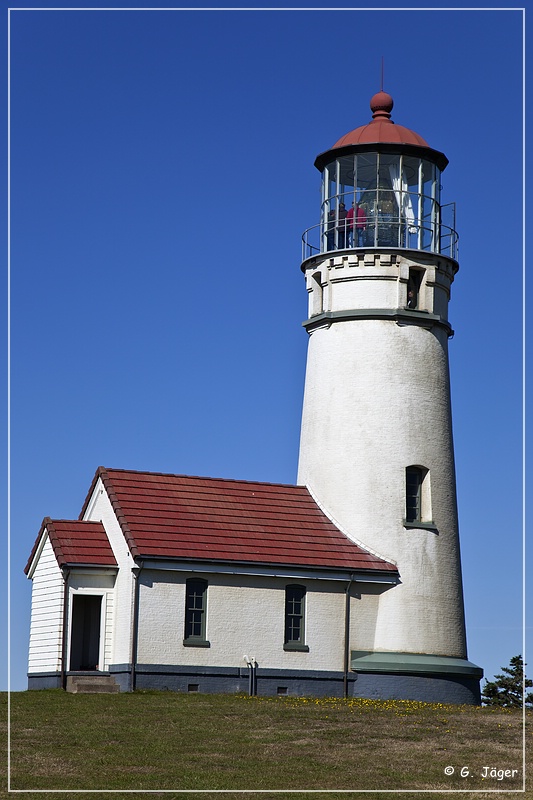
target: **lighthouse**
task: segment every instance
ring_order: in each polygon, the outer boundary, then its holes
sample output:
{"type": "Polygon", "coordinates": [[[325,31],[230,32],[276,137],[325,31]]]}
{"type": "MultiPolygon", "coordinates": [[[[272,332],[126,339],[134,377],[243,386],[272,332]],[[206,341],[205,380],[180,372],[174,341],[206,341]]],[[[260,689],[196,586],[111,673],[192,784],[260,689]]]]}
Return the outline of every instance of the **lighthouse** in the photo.
{"type": "Polygon", "coordinates": [[[476,703],[482,670],[467,660],[452,428],[448,343],[454,332],[447,316],[452,286],[459,267],[454,204],[442,204],[440,178],[449,160],[415,132],[392,121],[393,98],[382,90],[371,98],[372,120],[345,135],[314,161],[323,179],[319,222],[303,233],[303,270],[308,294],[308,317],[304,324],[309,336],[297,483],[306,486],[319,506],[353,541],[398,567],[400,584],[376,597],[373,643],[364,650],[351,650],[351,669],[360,677],[355,692],[360,696],[400,696],[476,703]]]}
{"type": "Polygon", "coordinates": [[[346,135],[314,162],[322,177],[322,197],[316,224],[303,233],[303,269],[310,303],[305,325],[309,341],[297,485],[98,467],[77,520],[44,518],[25,570],[33,582],[28,677],[29,688],[64,688],[69,691],[130,691],[136,689],[394,699],[479,704],[481,669],[467,660],[456,495],[448,359],[450,293],[458,267],[454,207],[441,199],[441,176],[448,159],[414,132],[391,121],[392,97],[381,91],[371,99],[372,121],[346,135]]]}

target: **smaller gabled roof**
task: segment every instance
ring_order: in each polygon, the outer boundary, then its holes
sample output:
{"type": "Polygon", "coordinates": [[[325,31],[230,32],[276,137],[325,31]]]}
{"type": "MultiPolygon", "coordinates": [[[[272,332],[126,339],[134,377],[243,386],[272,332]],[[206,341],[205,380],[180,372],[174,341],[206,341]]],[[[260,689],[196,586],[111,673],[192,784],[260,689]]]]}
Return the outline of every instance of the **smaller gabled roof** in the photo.
{"type": "Polygon", "coordinates": [[[47,533],[59,566],[72,565],[79,566],[118,567],[104,527],[101,522],[73,520],[54,520],[45,516],[31,554],[24,571],[28,574],[43,537],[47,533]]]}

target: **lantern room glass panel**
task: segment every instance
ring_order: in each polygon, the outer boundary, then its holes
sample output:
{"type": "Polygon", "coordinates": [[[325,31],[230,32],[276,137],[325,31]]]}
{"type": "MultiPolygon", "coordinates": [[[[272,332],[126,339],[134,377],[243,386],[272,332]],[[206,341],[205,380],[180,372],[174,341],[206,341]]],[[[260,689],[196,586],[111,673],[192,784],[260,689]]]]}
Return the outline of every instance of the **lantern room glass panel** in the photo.
{"type": "Polygon", "coordinates": [[[320,225],[320,247],[322,252],[360,246],[371,247],[404,248],[439,252],[442,237],[440,213],[440,170],[432,162],[409,155],[371,152],[364,152],[340,157],[328,163],[323,170],[322,197],[322,209],[320,225]],[[356,237],[347,214],[353,205],[360,205],[366,218],[365,229],[356,237]]]}
{"type": "Polygon", "coordinates": [[[374,246],[375,242],[375,213],[377,182],[377,153],[363,153],[356,156],[357,201],[365,214],[366,220],[366,227],[363,237],[363,246],[374,246]]]}
{"type": "Polygon", "coordinates": [[[421,214],[421,197],[420,192],[421,170],[421,160],[411,156],[402,156],[402,182],[406,192],[404,202],[404,211],[406,219],[405,242],[405,246],[410,249],[421,249],[421,232],[418,224],[421,214]]]}
{"type": "Polygon", "coordinates": [[[387,247],[401,247],[401,219],[400,210],[402,202],[400,159],[400,155],[379,154],[378,163],[377,222],[378,228],[376,234],[377,245],[387,247]]]}
{"type": "Polygon", "coordinates": [[[422,160],[422,212],[421,216],[422,238],[421,250],[436,251],[436,229],[437,221],[436,198],[435,199],[436,187],[435,174],[436,170],[435,165],[430,162],[422,160]]]}

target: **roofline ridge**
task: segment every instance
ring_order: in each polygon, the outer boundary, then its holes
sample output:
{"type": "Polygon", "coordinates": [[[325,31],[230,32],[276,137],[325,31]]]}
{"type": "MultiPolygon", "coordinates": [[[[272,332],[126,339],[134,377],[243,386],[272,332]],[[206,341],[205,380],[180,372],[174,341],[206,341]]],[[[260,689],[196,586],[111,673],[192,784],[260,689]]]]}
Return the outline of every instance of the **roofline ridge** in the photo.
{"type": "Polygon", "coordinates": [[[90,486],[85,499],[83,503],[81,511],[78,518],[82,522],[84,515],[94,491],[96,484],[102,473],[106,472],[106,468],[102,466],[98,466],[94,475],[90,486]]]}
{"type": "Polygon", "coordinates": [[[139,557],[140,553],[137,546],[134,535],[132,533],[123,511],[111,483],[111,478],[108,473],[107,469],[103,467],[98,467],[97,476],[101,479],[110,501],[118,522],[125,538],[133,558],[139,557]]]}
{"type": "Polygon", "coordinates": [[[77,523],[86,524],[86,523],[93,524],[98,524],[104,526],[99,520],[90,520],[66,518],[54,518],[46,517],[45,519],[54,524],[57,523],[77,523]]]}
{"type": "Polygon", "coordinates": [[[56,522],[49,517],[47,517],[46,527],[48,531],[48,535],[51,543],[54,550],[55,557],[61,567],[61,559],[65,560],[64,559],[64,554],[62,548],[60,544],[59,537],[56,532],[54,522],[56,522]]]}
{"type": "Polygon", "coordinates": [[[53,522],[49,516],[45,516],[42,522],[34,544],[26,565],[24,569],[24,573],[28,576],[32,565],[36,555],[39,549],[44,530],[47,526],[49,522],[53,522]]]}
{"type": "Polygon", "coordinates": [[[321,510],[339,530],[344,535],[351,541],[367,552],[386,562],[398,567],[397,562],[391,558],[383,555],[374,549],[371,548],[356,537],[348,532],[333,516],[319,500],[309,485],[305,485],[314,501],[321,510]]]}
{"type": "Polygon", "coordinates": [[[121,468],[110,468],[100,467],[97,469],[107,473],[111,472],[126,473],[138,475],[150,475],[164,477],[185,478],[194,480],[195,479],[211,481],[218,481],[245,484],[252,484],[264,486],[282,486],[286,488],[302,489],[307,487],[297,484],[234,478],[227,478],[197,475],[191,475],[183,473],[178,473],[162,472],[146,470],[133,470],[121,468]]]}

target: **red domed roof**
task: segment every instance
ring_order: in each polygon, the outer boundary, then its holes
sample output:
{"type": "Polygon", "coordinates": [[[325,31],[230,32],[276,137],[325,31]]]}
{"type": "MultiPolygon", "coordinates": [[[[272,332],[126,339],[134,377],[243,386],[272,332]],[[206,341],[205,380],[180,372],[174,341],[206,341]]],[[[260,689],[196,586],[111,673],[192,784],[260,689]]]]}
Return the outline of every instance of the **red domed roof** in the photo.
{"type": "Polygon", "coordinates": [[[332,149],[352,145],[379,143],[408,144],[423,147],[429,147],[428,143],[415,132],[403,126],[395,124],[390,118],[393,105],[393,98],[387,93],[381,90],[371,98],[370,107],[373,113],[373,118],[368,124],[359,127],[346,134],[334,144],[332,149]]]}

